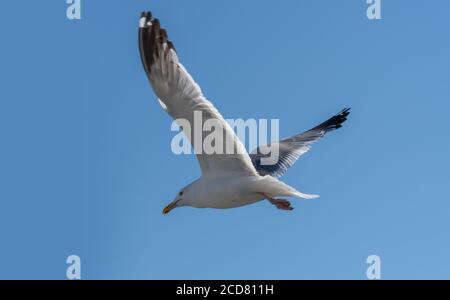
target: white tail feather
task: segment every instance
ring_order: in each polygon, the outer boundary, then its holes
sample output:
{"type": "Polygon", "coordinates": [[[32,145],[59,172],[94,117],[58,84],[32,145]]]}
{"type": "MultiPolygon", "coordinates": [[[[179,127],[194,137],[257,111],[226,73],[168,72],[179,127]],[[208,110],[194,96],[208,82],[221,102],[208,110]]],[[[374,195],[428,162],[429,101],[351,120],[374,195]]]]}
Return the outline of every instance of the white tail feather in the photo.
{"type": "Polygon", "coordinates": [[[311,194],[305,194],[297,191],[296,196],[300,198],[307,199],[315,199],[320,197],[319,195],[311,194]]]}
{"type": "Polygon", "coordinates": [[[319,198],[319,195],[309,194],[305,194],[298,191],[294,188],[279,180],[269,175],[267,175],[261,178],[262,182],[264,182],[263,189],[259,192],[264,192],[264,193],[273,197],[280,196],[294,196],[299,198],[308,199],[312,199],[319,198]]]}

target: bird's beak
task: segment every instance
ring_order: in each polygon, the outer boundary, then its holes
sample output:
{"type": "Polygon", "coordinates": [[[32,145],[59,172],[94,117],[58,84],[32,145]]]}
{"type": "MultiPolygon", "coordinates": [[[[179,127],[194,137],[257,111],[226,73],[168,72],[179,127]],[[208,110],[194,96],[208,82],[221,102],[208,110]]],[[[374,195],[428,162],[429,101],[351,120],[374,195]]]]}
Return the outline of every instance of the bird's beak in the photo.
{"type": "Polygon", "coordinates": [[[163,209],[163,213],[164,215],[168,213],[173,209],[176,207],[177,201],[173,201],[175,202],[172,202],[163,209]]]}

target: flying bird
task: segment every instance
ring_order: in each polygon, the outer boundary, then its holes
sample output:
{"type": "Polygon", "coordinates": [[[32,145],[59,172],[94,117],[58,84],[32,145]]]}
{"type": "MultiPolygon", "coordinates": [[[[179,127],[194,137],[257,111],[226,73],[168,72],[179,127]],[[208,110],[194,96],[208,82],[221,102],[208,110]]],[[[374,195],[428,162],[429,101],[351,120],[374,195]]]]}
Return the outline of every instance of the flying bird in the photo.
{"type": "MultiPolygon", "coordinates": [[[[152,17],[151,12],[143,12],[140,18],[139,27],[139,44],[140,54],[144,69],[155,94],[164,110],[175,120],[183,119],[193,124],[195,112],[202,112],[204,122],[209,119],[215,120],[223,129],[225,141],[231,141],[234,152],[230,154],[207,154],[200,151],[195,151],[201,171],[201,176],[178,192],[174,200],[163,209],[163,214],[168,214],[173,208],[187,206],[199,208],[213,208],[222,209],[239,207],[267,199],[270,203],[282,210],[292,210],[291,202],[281,197],[296,197],[306,199],[314,199],[320,196],[302,193],[278,179],[294,164],[299,157],[309,150],[311,145],[322,137],[328,132],[341,127],[346,120],[350,110],[346,108],[326,121],[303,133],[257,148],[249,154],[230,126],[211,102],[206,99],[198,85],[180,62],[173,43],[169,40],[166,30],[161,28],[159,20],[152,17]],[[262,149],[277,146],[279,150],[278,159],[271,164],[262,163],[263,159],[268,157],[267,152],[262,149]]],[[[183,127],[183,132],[187,135],[194,147],[194,137],[189,129],[183,127]]],[[[205,138],[206,132],[196,134],[202,134],[201,138],[205,138]]]]}

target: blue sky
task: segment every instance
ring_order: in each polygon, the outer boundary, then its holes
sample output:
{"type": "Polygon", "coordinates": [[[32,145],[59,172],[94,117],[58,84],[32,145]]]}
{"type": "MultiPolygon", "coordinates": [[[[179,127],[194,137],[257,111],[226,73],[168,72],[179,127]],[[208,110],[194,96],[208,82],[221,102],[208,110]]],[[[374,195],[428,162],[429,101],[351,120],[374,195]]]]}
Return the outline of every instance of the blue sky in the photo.
{"type": "Polygon", "coordinates": [[[383,279],[450,278],[449,195],[450,142],[446,132],[448,128],[450,51],[448,1],[382,1],[382,20],[370,21],[366,18],[367,1],[303,1],[173,0],[155,1],[82,0],[82,21],[67,21],[65,1],[6,1],[0,5],[1,56],[0,123],[2,142],[0,150],[1,214],[0,278],[33,279],[65,279],[67,255],[80,255],[83,279],[365,279],[368,255],[380,255],[383,279]],[[353,111],[344,127],[320,141],[288,171],[282,180],[304,192],[321,194],[321,198],[310,202],[293,199],[294,212],[279,211],[266,201],[243,208],[227,210],[180,208],[163,217],[161,211],[179,189],[200,175],[195,157],[171,153],[171,121],[158,105],[141,66],[137,46],[138,17],[142,10],[152,10],[169,32],[184,65],[226,118],[280,118],[280,136],[290,136],[316,125],[344,107],[351,106],[353,111]]]}

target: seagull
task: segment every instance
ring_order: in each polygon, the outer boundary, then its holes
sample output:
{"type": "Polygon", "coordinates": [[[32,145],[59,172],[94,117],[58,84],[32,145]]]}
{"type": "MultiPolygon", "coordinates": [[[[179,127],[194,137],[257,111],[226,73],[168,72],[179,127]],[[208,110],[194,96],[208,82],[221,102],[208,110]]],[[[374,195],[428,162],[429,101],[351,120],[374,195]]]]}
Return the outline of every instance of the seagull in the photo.
{"type": "MultiPolygon", "coordinates": [[[[200,177],[180,190],[173,201],[168,204],[163,210],[163,215],[178,207],[212,208],[219,209],[235,208],[255,203],[266,199],[279,209],[289,211],[293,209],[291,203],[286,199],[279,197],[294,197],[306,199],[314,199],[320,196],[302,193],[278,179],[296,162],[299,157],[309,150],[311,145],[324,136],[327,132],[340,128],[350,112],[350,108],[346,108],[319,125],[305,132],[267,145],[261,146],[249,153],[232,129],[212,103],[206,99],[198,85],[180,62],[174,45],[168,38],[166,30],[161,27],[158,19],[152,17],[151,12],[142,12],[139,23],[139,47],[142,63],[150,84],[164,110],[176,121],[183,119],[193,124],[195,112],[201,112],[203,116],[203,122],[210,119],[214,121],[222,127],[225,140],[231,142],[234,152],[230,154],[207,154],[196,149],[196,155],[201,171],[200,177]],[[275,146],[279,148],[278,159],[271,164],[263,163],[263,158],[267,158],[267,152],[263,150],[275,146]]],[[[180,126],[195,148],[194,137],[187,127],[180,126]]],[[[205,138],[205,132],[201,132],[201,138],[205,138]]]]}

